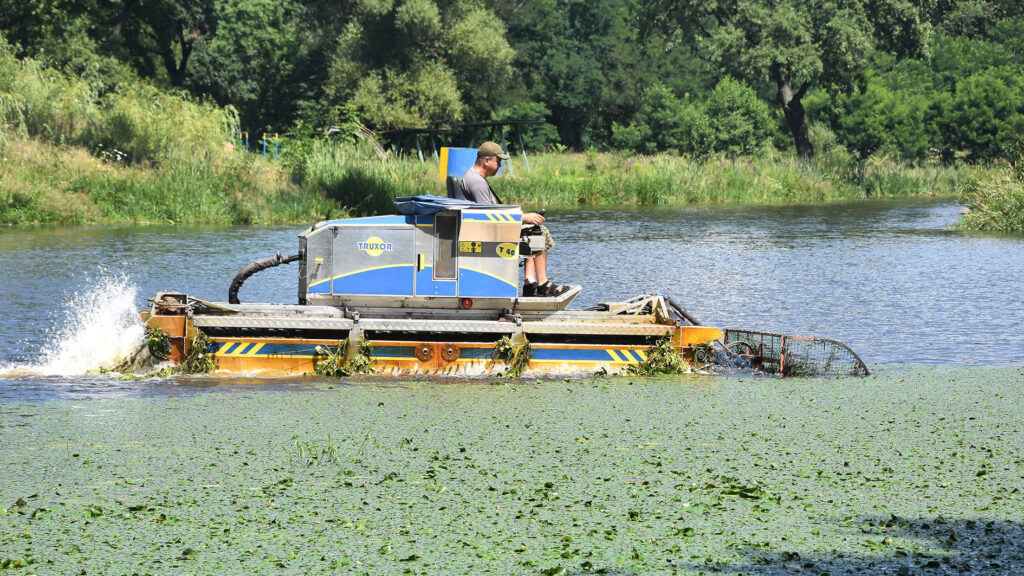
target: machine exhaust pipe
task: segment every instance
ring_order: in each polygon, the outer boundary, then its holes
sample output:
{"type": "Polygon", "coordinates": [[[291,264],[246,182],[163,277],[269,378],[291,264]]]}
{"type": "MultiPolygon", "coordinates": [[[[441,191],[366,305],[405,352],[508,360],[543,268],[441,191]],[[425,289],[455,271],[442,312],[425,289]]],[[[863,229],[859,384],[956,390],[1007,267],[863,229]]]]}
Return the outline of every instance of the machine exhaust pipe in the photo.
{"type": "Polygon", "coordinates": [[[276,256],[262,259],[253,262],[243,267],[233,280],[230,286],[228,298],[230,304],[239,304],[238,293],[245,280],[254,274],[260,271],[283,264],[294,262],[302,258],[302,253],[282,257],[279,251],[276,256]]]}

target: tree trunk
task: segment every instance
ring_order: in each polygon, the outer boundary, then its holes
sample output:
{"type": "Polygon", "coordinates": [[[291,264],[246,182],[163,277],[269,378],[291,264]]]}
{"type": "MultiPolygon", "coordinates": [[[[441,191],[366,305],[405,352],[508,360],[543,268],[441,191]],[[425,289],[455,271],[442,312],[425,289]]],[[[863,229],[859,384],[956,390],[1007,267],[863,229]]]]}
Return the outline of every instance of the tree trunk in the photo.
{"type": "Polygon", "coordinates": [[[805,111],[802,105],[802,99],[810,83],[803,84],[795,94],[792,88],[792,82],[789,76],[774,68],[772,72],[778,87],[777,98],[783,109],[786,122],[792,134],[799,157],[812,160],[814,156],[814,150],[809,138],[808,129],[806,121],[805,111]]]}
{"type": "Polygon", "coordinates": [[[186,75],[187,65],[193,46],[193,39],[199,34],[194,32],[186,37],[184,30],[180,26],[175,35],[177,42],[180,48],[180,60],[176,58],[175,41],[172,39],[170,45],[162,47],[160,54],[172,86],[179,88],[183,86],[186,75]]]}

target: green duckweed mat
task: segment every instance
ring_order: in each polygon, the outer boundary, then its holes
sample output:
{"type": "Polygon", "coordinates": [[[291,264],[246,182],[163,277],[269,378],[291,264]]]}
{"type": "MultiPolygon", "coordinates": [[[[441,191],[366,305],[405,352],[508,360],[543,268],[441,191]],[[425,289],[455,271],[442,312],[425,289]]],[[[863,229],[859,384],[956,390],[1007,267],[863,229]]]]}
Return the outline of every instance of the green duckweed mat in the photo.
{"type": "Polygon", "coordinates": [[[397,574],[650,574],[654,573],[833,574],[1002,574],[1024,565],[1024,407],[1024,368],[945,368],[893,369],[865,379],[791,379],[685,376],[672,378],[490,383],[408,383],[311,379],[293,388],[267,390],[262,383],[173,397],[0,404],[0,573],[79,574],[397,574]]]}

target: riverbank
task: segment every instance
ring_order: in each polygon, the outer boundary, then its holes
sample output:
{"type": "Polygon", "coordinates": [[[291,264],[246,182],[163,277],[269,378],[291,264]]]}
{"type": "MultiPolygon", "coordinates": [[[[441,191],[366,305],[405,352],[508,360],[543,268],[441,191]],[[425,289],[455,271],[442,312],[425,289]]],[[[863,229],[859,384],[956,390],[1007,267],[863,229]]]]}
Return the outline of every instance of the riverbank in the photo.
{"type": "MultiPolygon", "coordinates": [[[[818,162],[812,163],[781,155],[768,157],[700,161],[669,154],[648,156],[619,153],[562,153],[529,154],[525,162],[519,154],[506,161],[503,174],[490,180],[493,187],[503,201],[534,207],[553,206],[621,207],[626,206],[714,204],[743,204],[766,205],[807,204],[870,198],[956,197],[990,169],[961,165],[948,167],[910,165],[884,158],[873,158],[863,164],[818,162]]],[[[321,190],[329,197],[359,213],[390,210],[393,197],[423,194],[446,194],[434,161],[379,156],[369,147],[348,147],[319,144],[310,148],[295,170],[309,188],[321,190]]]]}
{"type": "MultiPolygon", "coordinates": [[[[335,217],[392,212],[394,197],[424,194],[446,194],[434,162],[376,154],[371,148],[323,144],[312,145],[301,157],[277,163],[241,151],[213,149],[166,158],[161,162],[128,164],[109,154],[98,157],[79,147],[54,145],[40,140],[7,136],[0,165],[0,224],[264,224],[306,222],[335,217]]],[[[746,204],[769,205],[822,203],[872,197],[958,197],[987,168],[910,166],[888,161],[870,162],[856,169],[821,166],[786,157],[732,160],[696,161],[674,155],[634,156],[611,153],[547,153],[529,156],[529,173],[519,156],[511,160],[507,174],[493,179],[493,187],[505,201],[534,208],[550,206],[620,207],[625,206],[713,204],[746,204]]]]}
{"type": "Polygon", "coordinates": [[[1016,449],[1024,440],[1022,416],[1012,399],[1024,394],[1023,368],[885,367],[869,378],[830,380],[689,376],[673,379],[416,383],[373,380],[232,381],[183,378],[175,396],[0,404],[0,564],[45,573],[92,572],[301,573],[427,573],[724,572],[779,574],[801,569],[821,573],[992,573],[1023,562],[1020,480],[1024,467],[1016,449]]]}
{"type": "Polygon", "coordinates": [[[194,157],[169,158],[160,163],[128,164],[111,155],[96,157],[80,147],[57,146],[35,139],[8,137],[0,160],[0,224],[265,224],[303,222],[344,215],[344,211],[320,193],[304,189],[292,182],[289,173],[281,167],[247,155],[221,150],[201,151],[194,157]]]}

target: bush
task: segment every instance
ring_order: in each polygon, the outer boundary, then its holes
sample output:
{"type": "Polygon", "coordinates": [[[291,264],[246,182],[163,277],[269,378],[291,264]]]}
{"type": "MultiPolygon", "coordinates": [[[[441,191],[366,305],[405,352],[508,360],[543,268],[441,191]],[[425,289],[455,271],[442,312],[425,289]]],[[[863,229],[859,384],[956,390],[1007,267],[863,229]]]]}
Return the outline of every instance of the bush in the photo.
{"type": "Polygon", "coordinates": [[[842,178],[850,178],[856,172],[856,158],[838,139],[836,135],[826,124],[812,121],[809,125],[809,137],[815,150],[815,161],[818,166],[842,178]]]}
{"type": "Polygon", "coordinates": [[[710,136],[709,149],[715,153],[723,153],[731,157],[742,155],[753,155],[761,149],[765,142],[769,141],[774,126],[773,115],[768,105],[759,99],[753,89],[738,81],[730,78],[723,78],[712,92],[707,103],[706,114],[708,119],[710,136]]]}
{"type": "Polygon", "coordinates": [[[1019,143],[1022,122],[1021,111],[1024,107],[1024,90],[1019,79],[1008,69],[993,68],[981,73],[973,75],[958,84],[956,93],[942,110],[942,116],[939,121],[947,140],[947,146],[957,150],[970,151],[970,159],[990,160],[1005,157],[1006,151],[1019,143]]]}
{"type": "Polygon", "coordinates": [[[644,92],[637,112],[629,124],[612,123],[612,143],[619,148],[645,153],[671,151],[701,157],[724,155],[731,157],[754,154],[761,150],[770,139],[775,125],[770,107],[758,99],[754,91],[741,82],[726,77],[719,83],[705,101],[677,97],[669,88],[661,84],[652,85],[644,92]]]}
{"type": "Polygon", "coordinates": [[[613,123],[612,130],[612,143],[621,148],[644,153],[671,151],[683,153],[701,154],[707,150],[710,131],[709,122],[702,106],[687,99],[682,101],[665,85],[657,83],[644,90],[638,111],[628,125],[613,123]]]}
{"type": "Polygon", "coordinates": [[[836,132],[839,141],[864,158],[876,153],[891,154],[910,160],[927,158],[928,148],[941,141],[934,121],[936,98],[942,97],[939,93],[924,94],[905,90],[891,89],[881,78],[870,77],[865,91],[837,97],[831,124],[836,132]]]}
{"type": "Polygon", "coordinates": [[[117,150],[125,154],[130,164],[146,161],[155,163],[175,159],[186,159],[213,155],[224,149],[225,145],[232,140],[238,125],[237,116],[231,108],[220,109],[210,104],[197,103],[186,98],[184,94],[177,95],[164,93],[151,86],[138,83],[124,86],[104,98],[102,115],[90,126],[87,144],[94,149],[117,150]]]}
{"type": "Polygon", "coordinates": [[[221,152],[237,130],[237,116],[231,108],[218,108],[211,104],[192,101],[183,94],[168,94],[139,81],[125,83],[101,98],[96,87],[79,77],[67,75],[30,58],[17,59],[12,49],[0,36],[0,124],[24,135],[60,145],[81,145],[103,157],[135,163],[144,162],[156,163],[173,159],[191,160],[198,157],[206,162],[221,152]]]}

